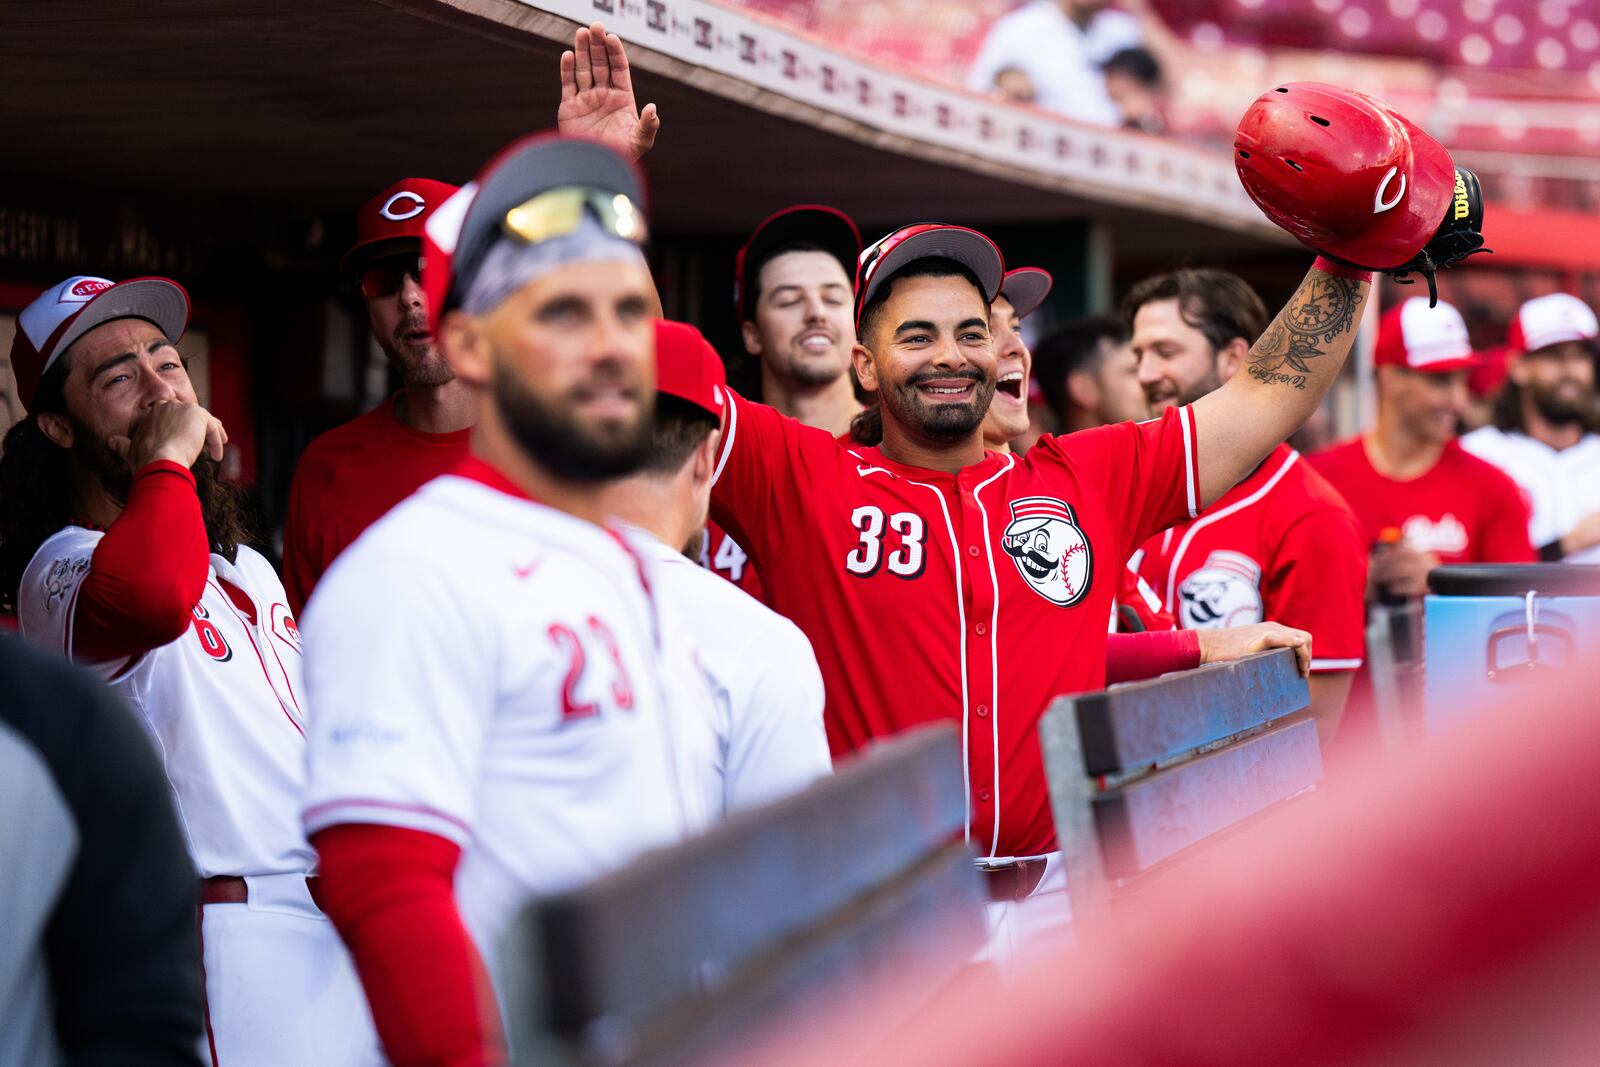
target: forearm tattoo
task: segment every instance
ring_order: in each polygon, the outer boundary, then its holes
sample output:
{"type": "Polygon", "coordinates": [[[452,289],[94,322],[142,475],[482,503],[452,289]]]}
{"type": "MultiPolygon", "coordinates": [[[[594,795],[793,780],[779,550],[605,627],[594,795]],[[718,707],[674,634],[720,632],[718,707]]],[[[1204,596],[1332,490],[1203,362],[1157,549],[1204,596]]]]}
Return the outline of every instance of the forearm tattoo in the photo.
{"type": "Polygon", "coordinates": [[[1360,282],[1315,272],[1296,292],[1290,302],[1272,322],[1250,351],[1248,371],[1253,378],[1268,384],[1285,384],[1303,390],[1316,369],[1312,361],[1327,354],[1327,348],[1353,329],[1360,295],[1360,282]]]}

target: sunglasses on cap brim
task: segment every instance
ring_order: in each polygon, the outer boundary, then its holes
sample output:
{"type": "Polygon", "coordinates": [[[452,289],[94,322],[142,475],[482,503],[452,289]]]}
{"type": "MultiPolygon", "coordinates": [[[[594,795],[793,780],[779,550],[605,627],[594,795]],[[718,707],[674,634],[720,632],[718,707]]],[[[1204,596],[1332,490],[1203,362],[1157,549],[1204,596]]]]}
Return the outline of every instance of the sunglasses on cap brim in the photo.
{"type": "Polygon", "coordinates": [[[369,299],[391,297],[398,293],[407,277],[420,285],[423,258],[413,253],[392,255],[376,259],[363,268],[359,276],[359,285],[362,295],[369,299]]]}
{"type": "Polygon", "coordinates": [[[535,244],[571,233],[578,229],[586,212],[610,235],[638,244],[646,241],[647,229],[643,213],[629,197],[623,194],[582,186],[567,186],[545,191],[506,212],[502,225],[505,232],[529,244],[535,244]]]}

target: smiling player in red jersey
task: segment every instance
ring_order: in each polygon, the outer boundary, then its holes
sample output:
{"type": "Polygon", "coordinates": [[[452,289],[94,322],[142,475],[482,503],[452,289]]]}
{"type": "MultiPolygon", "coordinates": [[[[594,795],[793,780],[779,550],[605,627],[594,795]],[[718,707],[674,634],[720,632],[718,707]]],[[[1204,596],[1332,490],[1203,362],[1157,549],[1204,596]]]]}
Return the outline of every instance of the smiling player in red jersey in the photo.
{"type": "MultiPolygon", "coordinates": [[[[1193,404],[1143,424],[1126,423],[1064,438],[1044,438],[1023,457],[984,452],[982,426],[995,388],[996,359],[988,315],[1005,270],[999,251],[983,234],[956,226],[922,225],[896,230],[863,253],[856,284],[856,376],[883,408],[884,442],[878,447],[845,447],[828,434],[736,397],[730,405],[712,512],[761,565],[770,603],[810,636],[827,682],[829,742],[841,753],[927,721],[959,721],[965,742],[969,838],[989,857],[1037,857],[1056,847],[1035,724],[1056,694],[1098,689],[1104,683],[1106,623],[1124,562],[1148,536],[1193,516],[1255,466],[1312,413],[1347,355],[1371,275],[1320,259],[1248,359],[1247,372],[1193,404]]],[[[1305,121],[1294,86],[1260,99],[1245,120],[1256,159],[1297,152],[1318,167],[1318,184],[1287,182],[1240,162],[1246,184],[1274,220],[1288,227],[1315,220],[1319,242],[1347,262],[1376,261],[1387,270],[1412,261],[1447,220],[1455,173],[1443,148],[1367,97],[1339,93],[1339,139],[1360,139],[1371,149],[1357,157],[1305,121]],[[1371,218],[1371,192],[1392,165],[1413,172],[1397,212],[1371,218]]]]}

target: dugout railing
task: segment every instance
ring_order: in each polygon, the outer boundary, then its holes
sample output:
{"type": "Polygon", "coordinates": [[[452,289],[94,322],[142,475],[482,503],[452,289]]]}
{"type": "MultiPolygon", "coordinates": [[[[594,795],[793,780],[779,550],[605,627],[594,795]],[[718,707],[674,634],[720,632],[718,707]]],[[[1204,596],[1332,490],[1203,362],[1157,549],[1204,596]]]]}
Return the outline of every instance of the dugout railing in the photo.
{"type": "Polygon", "coordinates": [[[1324,774],[1315,721],[1307,713],[1310,689],[1297,671],[1292,650],[1280,650],[1056,700],[1040,723],[1040,733],[1073,921],[1077,925],[1100,919],[1119,892],[1191,854],[1195,847],[1311,790],[1324,774]]]}
{"type": "MultiPolygon", "coordinates": [[[[771,1027],[802,1020],[807,1012],[859,1001],[889,982],[909,1014],[954,978],[985,938],[984,892],[962,837],[964,810],[960,743],[952,726],[924,728],[882,744],[797,795],[731,817],[698,838],[644,856],[622,871],[569,893],[536,901],[523,913],[502,947],[503,1009],[515,1063],[583,1067],[704,1062],[728,1057],[771,1027]]],[[[893,1026],[895,1019],[874,1017],[874,1025],[893,1026]]]]}

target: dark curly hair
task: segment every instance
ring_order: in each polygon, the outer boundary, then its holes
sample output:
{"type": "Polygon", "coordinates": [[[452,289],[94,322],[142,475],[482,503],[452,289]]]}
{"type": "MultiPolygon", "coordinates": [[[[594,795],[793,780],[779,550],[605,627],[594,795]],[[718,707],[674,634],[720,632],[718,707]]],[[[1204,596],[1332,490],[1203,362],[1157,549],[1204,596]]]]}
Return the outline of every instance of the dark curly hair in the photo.
{"type": "MultiPolygon", "coordinates": [[[[34,411],[7,431],[0,454],[0,614],[17,614],[18,593],[23,573],[44,540],[73,521],[71,491],[71,453],[48,439],[38,425],[37,412],[68,414],[63,392],[67,362],[61,359],[41,378],[34,399],[34,411]]],[[[252,540],[244,494],[237,486],[222,479],[219,463],[203,455],[192,468],[212,551],[234,563],[239,546],[252,540]]]]}

